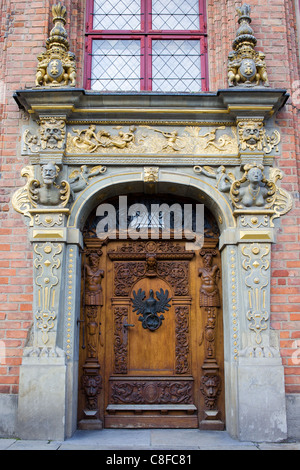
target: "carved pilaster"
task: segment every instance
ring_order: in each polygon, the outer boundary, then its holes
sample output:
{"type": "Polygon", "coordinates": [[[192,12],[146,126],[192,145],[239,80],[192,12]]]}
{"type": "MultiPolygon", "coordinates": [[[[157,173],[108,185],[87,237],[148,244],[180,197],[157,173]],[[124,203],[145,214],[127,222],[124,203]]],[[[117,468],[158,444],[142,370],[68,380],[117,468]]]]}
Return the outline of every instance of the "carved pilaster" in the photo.
{"type": "Polygon", "coordinates": [[[221,305],[218,283],[220,276],[220,271],[218,265],[213,263],[213,258],[217,253],[215,249],[208,248],[201,250],[200,254],[203,258],[203,267],[199,269],[200,283],[201,281],[200,292],[200,305],[201,313],[204,318],[205,357],[202,367],[203,374],[201,378],[200,389],[204,397],[205,408],[203,414],[203,418],[200,424],[200,429],[210,429],[212,425],[215,430],[217,425],[219,429],[224,429],[224,424],[220,419],[220,415],[217,402],[222,386],[219,371],[219,367],[216,356],[216,331],[218,310],[221,305]]]}
{"type": "Polygon", "coordinates": [[[82,367],[81,385],[85,396],[86,405],[83,411],[84,415],[84,419],[80,421],[79,425],[81,429],[102,428],[102,422],[99,418],[99,412],[98,397],[102,388],[102,381],[101,368],[98,357],[98,344],[100,340],[101,330],[101,308],[103,305],[102,280],[104,276],[104,271],[100,268],[100,264],[102,251],[91,248],[85,251],[86,260],[83,266],[84,291],[82,295],[83,313],[83,326],[87,345],[85,361],[82,367]]]}

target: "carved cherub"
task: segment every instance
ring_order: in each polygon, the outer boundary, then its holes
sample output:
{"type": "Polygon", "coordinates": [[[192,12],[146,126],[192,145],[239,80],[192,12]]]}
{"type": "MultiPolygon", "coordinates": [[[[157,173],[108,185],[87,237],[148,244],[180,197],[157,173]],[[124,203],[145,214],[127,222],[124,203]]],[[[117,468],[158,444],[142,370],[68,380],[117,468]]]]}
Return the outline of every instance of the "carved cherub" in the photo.
{"type": "Polygon", "coordinates": [[[135,139],[134,133],[136,129],[136,127],[134,126],[130,126],[128,132],[120,131],[119,130],[118,136],[112,136],[111,138],[111,142],[108,143],[107,147],[114,146],[123,149],[127,147],[131,142],[133,143],[135,139]]]}
{"type": "Polygon", "coordinates": [[[227,175],[226,170],[226,168],[222,165],[221,164],[216,170],[211,167],[207,166],[195,166],[193,170],[197,173],[202,173],[207,176],[211,178],[215,178],[216,182],[215,186],[219,191],[224,192],[228,192],[230,189],[232,184],[235,180],[234,176],[230,171],[227,175]]]}
{"type": "Polygon", "coordinates": [[[106,171],[106,167],[101,165],[96,166],[91,169],[88,168],[87,165],[81,165],[80,170],[76,169],[69,174],[69,182],[71,186],[71,191],[74,193],[82,191],[90,183],[89,179],[101,174],[102,174],[106,171]]]}

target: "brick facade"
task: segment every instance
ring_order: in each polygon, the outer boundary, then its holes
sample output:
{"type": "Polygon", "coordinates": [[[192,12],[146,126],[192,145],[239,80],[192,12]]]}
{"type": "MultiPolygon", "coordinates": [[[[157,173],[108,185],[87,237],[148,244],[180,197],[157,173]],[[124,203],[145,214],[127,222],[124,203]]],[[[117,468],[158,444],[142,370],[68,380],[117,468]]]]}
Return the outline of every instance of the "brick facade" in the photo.
{"type": "MultiPolygon", "coordinates": [[[[5,357],[0,357],[0,393],[18,394],[18,380],[23,348],[32,322],[32,249],[27,237],[27,229],[22,216],[13,210],[10,198],[16,189],[24,184],[19,172],[27,164],[20,152],[21,130],[29,116],[20,111],[13,98],[14,90],[34,87],[37,55],[42,51],[51,26],[51,1],[8,0],[2,3],[0,14],[0,112],[2,119],[0,123],[0,144],[1,166],[0,193],[0,341],[0,346],[5,347],[5,357]]],[[[281,128],[282,152],[275,164],[284,171],[285,176],[282,187],[293,194],[295,202],[294,209],[281,219],[276,242],[272,247],[271,326],[280,332],[280,348],[285,369],[286,393],[300,393],[300,235],[299,176],[300,152],[299,133],[300,85],[299,48],[296,18],[297,3],[292,0],[267,0],[263,2],[252,0],[252,27],[258,40],[256,48],[265,52],[270,87],[287,89],[290,94],[289,101],[276,117],[276,124],[281,128]]],[[[236,17],[235,8],[241,4],[232,0],[225,1],[207,0],[208,55],[210,92],[227,87],[226,72],[227,58],[236,30],[236,17]]],[[[78,71],[77,76],[77,87],[83,84],[85,0],[64,0],[69,15],[66,27],[69,34],[70,50],[76,53],[78,71]]]]}

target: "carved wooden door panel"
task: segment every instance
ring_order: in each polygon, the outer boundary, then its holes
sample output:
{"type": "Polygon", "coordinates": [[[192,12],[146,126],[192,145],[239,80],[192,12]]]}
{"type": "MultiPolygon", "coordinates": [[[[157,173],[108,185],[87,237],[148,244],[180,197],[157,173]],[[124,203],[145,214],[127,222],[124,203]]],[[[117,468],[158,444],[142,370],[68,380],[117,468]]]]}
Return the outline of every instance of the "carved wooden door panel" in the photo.
{"type": "Polygon", "coordinates": [[[81,428],[106,427],[119,427],[158,428],[163,427],[224,429],[224,399],[220,259],[215,240],[207,242],[202,254],[186,251],[184,241],[167,240],[147,241],[110,241],[100,247],[99,240],[86,240],[87,248],[83,263],[83,306],[81,338],[85,338],[84,350],[81,348],[80,370],[79,419],[81,428]],[[96,252],[99,259],[93,261],[92,252],[96,252]],[[94,274],[91,278],[90,266],[94,263],[94,274]],[[101,286],[101,293],[93,284],[101,286]]]}

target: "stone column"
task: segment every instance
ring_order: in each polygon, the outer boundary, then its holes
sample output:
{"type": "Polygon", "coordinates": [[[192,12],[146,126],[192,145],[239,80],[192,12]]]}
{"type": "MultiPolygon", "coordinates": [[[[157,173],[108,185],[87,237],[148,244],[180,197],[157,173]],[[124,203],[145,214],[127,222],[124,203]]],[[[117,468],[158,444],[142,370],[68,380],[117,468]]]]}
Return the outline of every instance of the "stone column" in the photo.
{"type": "Polygon", "coordinates": [[[221,236],[223,266],[224,310],[227,314],[224,329],[230,337],[225,338],[226,413],[227,428],[231,435],[242,440],[265,441],[278,441],[286,438],[287,434],[284,374],[276,332],[270,329],[270,277],[271,243],[274,237],[273,230],[270,226],[270,215],[257,210],[255,215],[248,212],[236,215],[238,228],[221,236]]]}
{"type": "Polygon", "coordinates": [[[81,240],[75,240],[75,233],[68,233],[65,224],[69,210],[62,208],[38,208],[31,210],[33,225],[31,232],[31,240],[33,248],[34,284],[33,324],[31,338],[24,350],[23,359],[20,371],[19,404],[18,403],[19,437],[35,439],[65,439],[66,435],[71,435],[76,428],[76,413],[73,396],[77,396],[77,379],[78,357],[74,356],[74,350],[78,350],[76,323],[74,304],[77,298],[74,291],[73,274],[76,269],[76,263],[81,263],[78,254],[78,244],[81,240]],[[69,406],[74,407],[70,411],[69,406]]]}

